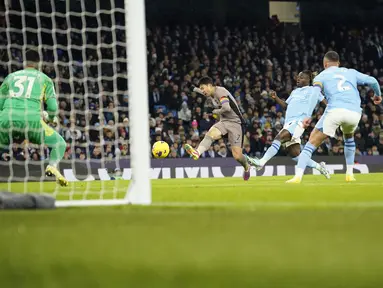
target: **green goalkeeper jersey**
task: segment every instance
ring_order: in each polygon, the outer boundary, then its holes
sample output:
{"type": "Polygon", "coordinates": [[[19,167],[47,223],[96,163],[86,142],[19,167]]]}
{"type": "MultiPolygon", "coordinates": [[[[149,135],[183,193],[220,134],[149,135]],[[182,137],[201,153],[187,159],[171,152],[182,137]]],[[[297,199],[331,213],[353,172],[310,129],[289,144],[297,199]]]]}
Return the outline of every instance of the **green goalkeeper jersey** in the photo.
{"type": "Polygon", "coordinates": [[[53,82],[47,75],[33,68],[26,68],[26,69],[15,72],[8,75],[0,87],[0,119],[8,119],[14,121],[35,121],[41,119],[41,109],[43,101],[47,103],[47,110],[51,119],[54,117],[57,111],[57,104],[56,95],[53,82]]]}

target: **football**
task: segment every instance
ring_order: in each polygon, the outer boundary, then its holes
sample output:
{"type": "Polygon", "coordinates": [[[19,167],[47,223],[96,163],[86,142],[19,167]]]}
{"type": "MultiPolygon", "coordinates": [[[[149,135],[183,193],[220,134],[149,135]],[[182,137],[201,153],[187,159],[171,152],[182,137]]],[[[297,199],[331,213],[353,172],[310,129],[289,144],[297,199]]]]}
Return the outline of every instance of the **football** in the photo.
{"type": "Polygon", "coordinates": [[[155,142],[152,148],[152,153],[155,158],[166,158],[168,155],[170,151],[169,145],[166,142],[162,141],[158,141],[156,142],[155,142]]]}

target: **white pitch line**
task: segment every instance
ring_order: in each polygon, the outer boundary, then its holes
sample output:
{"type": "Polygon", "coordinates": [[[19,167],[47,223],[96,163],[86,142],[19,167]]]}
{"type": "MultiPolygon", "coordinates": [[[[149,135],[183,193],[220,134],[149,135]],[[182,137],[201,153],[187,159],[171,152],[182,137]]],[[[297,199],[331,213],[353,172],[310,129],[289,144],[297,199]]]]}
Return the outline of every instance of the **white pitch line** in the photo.
{"type": "MultiPolygon", "coordinates": [[[[280,202],[266,201],[264,202],[258,201],[252,202],[155,202],[147,206],[158,207],[171,207],[178,208],[186,207],[190,208],[197,207],[209,207],[232,208],[246,208],[254,210],[264,208],[308,208],[312,209],[319,208],[336,208],[340,209],[345,208],[349,209],[362,208],[368,209],[379,208],[383,208],[383,201],[359,202],[308,202],[280,202]]],[[[56,208],[75,207],[104,206],[117,206],[128,205],[127,200],[119,199],[114,200],[89,200],[59,201],[56,202],[56,208]]]]}
{"type": "Polygon", "coordinates": [[[359,202],[316,202],[312,203],[302,202],[271,202],[273,201],[263,202],[258,201],[256,202],[245,202],[241,203],[235,202],[155,202],[151,204],[151,206],[168,207],[232,207],[263,208],[301,208],[305,207],[312,208],[383,208],[383,201],[359,202]]]}
{"type": "Polygon", "coordinates": [[[264,186],[271,187],[269,186],[276,187],[282,187],[285,183],[286,187],[299,187],[316,186],[320,185],[321,187],[326,186],[333,186],[338,185],[338,187],[348,186],[376,186],[378,185],[383,186],[383,182],[375,183],[335,183],[337,184],[331,183],[322,182],[314,183],[288,184],[283,182],[277,183],[266,183],[264,182],[260,183],[250,183],[228,184],[175,184],[169,183],[165,184],[161,184],[155,183],[154,188],[178,187],[181,188],[192,188],[215,187],[224,187],[228,188],[239,187],[260,187],[264,186]]]}

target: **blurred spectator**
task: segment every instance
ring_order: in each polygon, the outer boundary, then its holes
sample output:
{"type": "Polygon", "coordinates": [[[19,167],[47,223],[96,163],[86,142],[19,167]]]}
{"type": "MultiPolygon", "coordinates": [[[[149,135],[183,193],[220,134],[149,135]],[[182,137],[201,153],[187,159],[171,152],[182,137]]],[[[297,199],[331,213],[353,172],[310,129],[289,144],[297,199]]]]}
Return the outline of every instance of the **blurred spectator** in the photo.
{"type": "Polygon", "coordinates": [[[202,118],[200,122],[200,129],[201,133],[207,132],[213,125],[215,122],[212,120],[207,112],[204,112],[202,118]]]}
{"type": "MultiPolygon", "coordinates": [[[[271,18],[272,28],[264,31],[253,27],[214,27],[196,26],[148,27],[148,67],[150,116],[149,121],[151,142],[162,140],[169,142],[172,150],[169,157],[188,157],[183,148],[186,141],[196,147],[203,135],[216,121],[210,114],[214,105],[211,99],[191,91],[191,85],[197,85],[200,76],[210,75],[217,85],[223,85],[232,93],[244,114],[247,128],[244,140],[244,153],[252,155],[261,156],[284,125],[284,111],[269,96],[270,90],[274,90],[285,100],[295,87],[295,77],[303,68],[319,72],[322,68],[322,57],[330,48],[339,51],[343,66],[357,69],[375,77],[383,84],[383,62],[379,57],[383,35],[379,27],[358,29],[334,26],[331,36],[314,36],[302,32],[296,35],[285,33],[276,16],[271,18]]],[[[81,43],[81,36],[73,33],[72,44],[87,47],[85,53],[79,53],[76,47],[70,47],[66,50],[58,49],[54,53],[49,43],[42,47],[44,56],[43,71],[55,80],[59,97],[61,133],[69,144],[64,158],[95,159],[116,157],[116,148],[120,150],[122,157],[129,157],[129,93],[127,89],[126,50],[123,45],[101,48],[101,53],[89,45],[115,38],[125,44],[123,29],[114,29],[104,23],[102,40],[94,32],[85,30],[87,43],[81,43]],[[89,148],[83,148],[90,139],[89,148]],[[78,152],[76,147],[82,147],[78,152]]],[[[383,106],[373,106],[371,99],[373,92],[366,87],[358,87],[362,101],[363,115],[355,138],[358,155],[383,155],[383,106]]],[[[0,71],[5,75],[22,67],[22,50],[14,46],[8,52],[4,46],[0,50],[0,71]],[[9,54],[15,62],[8,66],[9,54]]],[[[327,139],[317,150],[317,155],[343,155],[343,144],[338,138],[342,133],[338,130],[336,139],[327,139]]],[[[39,159],[48,157],[49,153],[42,156],[37,152],[26,152],[18,149],[11,151],[1,151],[1,160],[6,161],[13,157],[17,159],[39,159]]],[[[224,140],[215,143],[202,157],[232,157],[224,140]]],[[[23,46],[22,30],[20,23],[15,23],[8,36],[3,30],[0,39],[23,46]]],[[[312,124],[302,137],[304,145],[315,124],[323,114],[324,110],[321,106],[314,112],[312,124]]],[[[67,47],[67,38],[56,31],[57,44],[67,47]]],[[[51,22],[42,17],[42,25],[48,29],[53,29],[51,22]]],[[[74,17],[71,25],[81,27],[81,18],[74,17]]],[[[60,27],[66,31],[67,23],[64,17],[60,27]]],[[[282,149],[279,155],[286,155],[282,149]]],[[[32,45],[30,37],[26,40],[32,45]]]]}
{"type": "Polygon", "coordinates": [[[223,143],[222,143],[219,148],[219,151],[217,152],[218,156],[224,158],[228,157],[228,151],[226,145],[223,143]]]}
{"type": "Polygon", "coordinates": [[[178,119],[183,120],[183,122],[185,125],[189,125],[190,120],[191,122],[192,117],[192,113],[190,109],[188,107],[187,102],[183,102],[181,105],[181,109],[182,110],[178,111],[178,119]]]}

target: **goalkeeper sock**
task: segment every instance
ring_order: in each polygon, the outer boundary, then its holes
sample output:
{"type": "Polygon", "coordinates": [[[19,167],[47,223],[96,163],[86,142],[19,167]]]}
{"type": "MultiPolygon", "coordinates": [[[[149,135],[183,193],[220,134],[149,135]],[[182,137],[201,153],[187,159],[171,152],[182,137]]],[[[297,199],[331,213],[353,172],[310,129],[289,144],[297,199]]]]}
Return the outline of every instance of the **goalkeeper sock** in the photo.
{"type": "Polygon", "coordinates": [[[58,164],[63,158],[65,153],[66,147],[66,143],[64,139],[55,131],[53,135],[47,136],[45,136],[45,144],[52,149],[50,155],[49,165],[50,165],[56,168],[58,164]]]}
{"type": "Polygon", "coordinates": [[[205,135],[204,139],[201,141],[197,149],[197,150],[199,153],[201,155],[210,148],[210,147],[214,140],[213,139],[213,138],[207,135],[205,135]]]}

